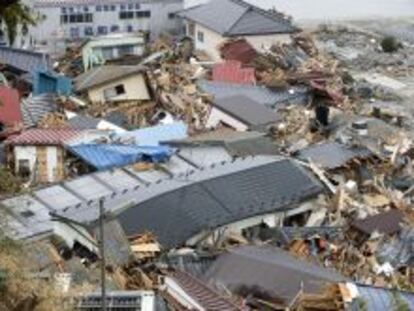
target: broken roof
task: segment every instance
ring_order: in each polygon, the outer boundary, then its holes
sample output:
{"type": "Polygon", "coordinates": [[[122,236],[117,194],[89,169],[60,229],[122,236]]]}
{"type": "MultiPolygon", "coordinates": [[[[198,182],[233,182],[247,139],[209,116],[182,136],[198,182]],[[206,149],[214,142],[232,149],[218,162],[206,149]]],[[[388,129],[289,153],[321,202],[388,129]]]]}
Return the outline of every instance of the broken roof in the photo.
{"type": "Polygon", "coordinates": [[[270,124],[277,122],[279,119],[276,113],[271,109],[258,102],[247,97],[242,95],[236,95],[231,97],[219,98],[214,100],[213,105],[219,109],[235,118],[240,121],[248,125],[252,129],[257,129],[270,124]]]}
{"type": "Polygon", "coordinates": [[[220,48],[220,52],[222,59],[227,60],[235,60],[240,62],[245,65],[250,64],[255,60],[258,55],[257,51],[249,44],[247,40],[240,38],[242,39],[232,40],[224,43],[220,48]]]}
{"type": "Polygon", "coordinates": [[[272,90],[263,86],[244,85],[222,82],[204,80],[200,80],[196,83],[203,91],[212,95],[217,99],[239,95],[245,96],[253,100],[263,104],[271,108],[273,108],[281,104],[295,103],[302,104],[306,103],[308,98],[308,89],[305,87],[292,87],[285,90],[272,90]]]}
{"type": "Polygon", "coordinates": [[[255,68],[242,68],[241,62],[237,61],[225,61],[227,62],[215,64],[212,71],[212,81],[219,81],[231,83],[246,84],[254,85],[256,83],[255,68]]]}
{"type": "Polygon", "coordinates": [[[290,21],[282,14],[278,12],[270,12],[241,0],[212,0],[207,3],[190,8],[180,12],[180,16],[200,24],[226,37],[248,35],[258,35],[284,33],[292,33],[297,31],[290,21]]]}
{"type": "Polygon", "coordinates": [[[145,231],[152,231],[162,245],[169,247],[174,247],[182,245],[190,238],[204,231],[247,218],[268,213],[290,209],[296,204],[316,196],[323,191],[321,185],[309,174],[290,160],[271,157],[258,156],[253,158],[237,160],[232,163],[223,163],[201,172],[194,172],[175,180],[163,182],[163,190],[153,193],[152,199],[137,201],[136,205],[120,213],[118,218],[127,235],[132,236],[145,231]],[[179,187],[169,188],[179,181],[179,187]],[[215,171],[216,175],[210,175],[215,171]]]}
{"type": "Polygon", "coordinates": [[[270,246],[257,246],[249,245],[233,248],[220,255],[217,259],[206,272],[202,278],[209,284],[219,288],[225,287],[236,294],[244,289],[250,292],[259,290],[282,302],[287,306],[291,305],[302,290],[312,293],[316,292],[329,282],[336,282],[345,281],[344,277],[333,271],[296,258],[281,249],[270,246]]]}
{"type": "Polygon", "coordinates": [[[297,154],[298,158],[304,161],[308,161],[309,159],[314,163],[319,166],[326,169],[334,169],[345,165],[353,159],[358,158],[367,158],[373,154],[367,149],[363,147],[348,147],[344,145],[334,142],[323,142],[323,143],[312,145],[299,151],[297,154]]]}
{"type": "Polygon", "coordinates": [[[124,66],[106,65],[95,67],[77,77],[74,81],[75,83],[75,90],[79,92],[116,80],[121,80],[131,75],[140,73],[144,72],[144,68],[141,66],[124,66]]]}
{"type": "Polygon", "coordinates": [[[62,145],[66,142],[72,139],[81,134],[81,132],[77,130],[73,129],[28,129],[20,134],[15,136],[10,137],[7,141],[8,144],[15,145],[62,145]]]}
{"type": "Polygon", "coordinates": [[[103,119],[95,118],[90,116],[82,115],[79,114],[67,120],[67,124],[69,124],[71,128],[80,129],[97,129],[98,125],[102,120],[103,119]]]}
{"type": "Polygon", "coordinates": [[[25,128],[26,127],[31,127],[36,126],[41,119],[47,114],[58,110],[58,106],[56,103],[56,96],[53,94],[40,94],[42,95],[22,99],[21,104],[21,111],[23,118],[25,128]]]}
{"type": "Polygon", "coordinates": [[[4,126],[8,127],[12,127],[22,123],[22,116],[20,111],[20,107],[19,94],[17,90],[4,86],[0,86],[0,121],[4,126]]]}
{"type": "Polygon", "coordinates": [[[403,221],[404,216],[402,212],[394,209],[387,212],[382,213],[372,216],[366,218],[361,220],[356,220],[350,225],[360,231],[369,235],[375,232],[386,234],[393,234],[399,232],[401,229],[401,224],[403,221]]]}
{"type": "Polygon", "coordinates": [[[37,69],[42,68],[50,68],[51,63],[50,58],[48,54],[27,50],[8,47],[0,46],[0,63],[6,64],[23,72],[32,72],[37,69]]]}

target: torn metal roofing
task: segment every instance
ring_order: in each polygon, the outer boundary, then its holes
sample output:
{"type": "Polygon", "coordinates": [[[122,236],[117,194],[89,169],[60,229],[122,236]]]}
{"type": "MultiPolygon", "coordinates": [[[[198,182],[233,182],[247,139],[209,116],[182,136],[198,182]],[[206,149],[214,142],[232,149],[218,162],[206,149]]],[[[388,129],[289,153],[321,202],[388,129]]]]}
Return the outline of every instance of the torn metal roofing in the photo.
{"type": "Polygon", "coordinates": [[[179,13],[180,16],[200,24],[218,33],[223,36],[254,35],[258,35],[282,33],[292,33],[297,31],[290,21],[280,13],[267,11],[241,0],[212,0],[208,2],[185,10],[179,13]]]}
{"type": "Polygon", "coordinates": [[[395,209],[385,212],[372,216],[370,216],[364,219],[356,220],[351,223],[351,226],[364,233],[370,235],[375,232],[391,235],[400,231],[402,227],[401,226],[404,218],[404,214],[398,210],[395,209]]]}
{"type": "Polygon", "coordinates": [[[288,89],[280,91],[272,90],[263,86],[258,86],[244,85],[222,82],[203,80],[199,80],[197,83],[198,87],[205,92],[214,96],[215,100],[238,95],[244,96],[269,107],[274,108],[282,104],[303,104],[307,103],[308,97],[308,89],[305,87],[292,87],[288,89]]]}
{"type": "Polygon", "coordinates": [[[242,63],[237,61],[226,61],[228,62],[220,63],[214,65],[212,73],[212,81],[219,81],[231,83],[245,84],[250,85],[255,85],[256,81],[255,70],[254,68],[242,68],[242,63]]]}
{"type": "Polygon", "coordinates": [[[2,46],[0,46],[0,63],[6,64],[19,70],[23,72],[28,72],[30,73],[38,69],[51,67],[51,61],[49,55],[43,53],[20,49],[2,46]]]}
{"type": "Polygon", "coordinates": [[[119,79],[123,79],[128,76],[144,72],[144,67],[140,66],[125,66],[107,65],[103,65],[98,67],[93,68],[77,77],[74,81],[75,85],[75,90],[79,92],[119,79]]]}
{"type": "Polygon", "coordinates": [[[88,164],[98,170],[105,170],[117,167],[121,167],[141,161],[158,162],[164,162],[171,156],[172,152],[170,148],[162,146],[152,146],[154,147],[143,146],[115,144],[80,144],[82,145],[68,146],[69,150],[75,155],[80,158],[88,164]]]}
{"type": "Polygon", "coordinates": [[[43,94],[38,96],[22,99],[21,104],[21,111],[23,118],[25,128],[26,127],[32,127],[36,126],[41,119],[47,114],[58,110],[58,106],[56,103],[56,96],[53,94],[43,94]]]}
{"type": "Polygon", "coordinates": [[[224,43],[220,48],[220,52],[222,59],[227,60],[233,60],[238,61],[245,65],[252,64],[258,55],[257,51],[252,47],[248,41],[242,38],[224,43]]]}
{"type": "Polygon", "coordinates": [[[345,165],[353,159],[358,158],[367,158],[373,154],[367,149],[363,147],[348,147],[344,145],[334,142],[324,142],[324,143],[312,145],[304,149],[300,150],[297,154],[298,158],[304,161],[308,161],[309,159],[314,163],[323,168],[328,169],[334,169],[345,165]]]}
{"type": "Polygon", "coordinates": [[[248,291],[253,291],[258,289],[289,307],[293,303],[302,290],[308,293],[315,293],[322,289],[327,283],[344,281],[346,278],[333,271],[296,258],[291,255],[282,249],[270,246],[259,246],[249,245],[230,249],[224,253],[218,256],[217,260],[211,265],[202,278],[208,284],[217,288],[223,288],[223,286],[235,294],[244,294],[238,292],[244,289],[248,291]]]}
{"type": "Polygon", "coordinates": [[[231,97],[219,98],[214,100],[213,105],[214,106],[238,120],[246,124],[253,130],[261,130],[267,125],[272,124],[280,120],[276,112],[260,103],[245,96],[241,95],[236,95],[231,97]]]}

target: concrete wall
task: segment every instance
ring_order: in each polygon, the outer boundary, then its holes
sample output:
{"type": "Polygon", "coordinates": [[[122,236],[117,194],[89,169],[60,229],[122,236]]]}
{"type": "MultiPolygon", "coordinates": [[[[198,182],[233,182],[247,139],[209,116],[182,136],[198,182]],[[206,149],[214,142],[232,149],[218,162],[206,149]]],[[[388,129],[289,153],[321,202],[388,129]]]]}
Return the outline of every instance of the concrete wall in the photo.
{"type": "MultiPolygon", "coordinates": [[[[195,47],[196,49],[201,50],[207,52],[210,57],[215,61],[221,60],[219,52],[217,48],[224,42],[228,39],[213,31],[199,24],[195,24],[195,32],[194,36],[190,36],[194,39],[195,47]],[[199,39],[197,35],[198,32],[202,32],[204,35],[204,40],[202,43],[199,39]]],[[[286,34],[275,34],[273,35],[244,36],[243,36],[255,49],[260,50],[269,48],[272,45],[278,43],[290,43],[291,41],[290,35],[286,34]]],[[[190,37],[189,28],[189,24],[192,22],[186,22],[186,32],[190,37]]]]}
{"type": "Polygon", "coordinates": [[[149,100],[150,96],[145,82],[143,74],[137,74],[124,78],[126,79],[119,80],[112,82],[93,88],[88,91],[89,99],[93,102],[105,102],[104,90],[110,88],[114,87],[118,85],[123,84],[125,89],[126,94],[115,97],[111,101],[117,101],[140,100],[149,100]]]}
{"type": "Polygon", "coordinates": [[[210,112],[209,117],[206,123],[206,127],[209,128],[215,128],[221,123],[222,123],[232,128],[237,131],[247,131],[249,127],[244,123],[240,121],[228,114],[222,111],[215,107],[213,107],[210,112]]]}

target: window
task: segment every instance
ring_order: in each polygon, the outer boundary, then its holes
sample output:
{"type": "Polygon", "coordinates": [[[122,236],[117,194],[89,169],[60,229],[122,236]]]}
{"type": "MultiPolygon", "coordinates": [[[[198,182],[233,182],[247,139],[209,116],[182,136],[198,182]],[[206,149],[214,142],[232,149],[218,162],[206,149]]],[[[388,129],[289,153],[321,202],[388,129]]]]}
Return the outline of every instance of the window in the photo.
{"type": "Polygon", "coordinates": [[[102,10],[102,6],[101,5],[97,5],[96,7],[96,11],[99,12],[103,11],[102,10]]]}
{"type": "Polygon", "coordinates": [[[135,4],[135,9],[138,10],[141,8],[140,4],[138,3],[135,4]]]}
{"type": "Polygon", "coordinates": [[[112,25],[110,29],[111,32],[118,32],[119,30],[119,26],[117,25],[112,25]]]}
{"type": "Polygon", "coordinates": [[[200,31],[198,31],[197,34],[197,40],[200,42],[204,42],[204,33],[200,31]]]}
{"type": "Polygon", "coordinates": [[[23,178],[25,179],[30,177],[30,161],[27,159],[22,159],[18,160],[18,175],[23,178]]]}
{"type": "Polygon", "coordinates": [[[76,15],[69,15],[69,23],[76,23],[77,20],[76,15]]]}
{"type": "Polygon", "coordinates": [[[67,10],[66,7],[62,7],[61,10],[61,14],[66,14],[67,10]]]}
{"type": "Polygon", "coordinates": [[[90,23],[94,22],[93,21],[93,15],[92,13],[89,13],[85,14],[85,22],[90,23]]]}
{"type": "Polygon", "coordinates": [[[98,26],[97,31],[99,35],[104,35],[108,33],[108,30],[106,26],[98,26]]]}
{"type": "Polygon", "coordinates": [[[193,23],[189,23],[188,26],[188,36],[193,37],[195,36],[195,24],[193,23]]]}
{"type": "Polygon", "coordinates": [[[121,4],[120,6],[120,10],[123,11],[125,11],[126,8],[125,5],[121,4]]]}
{"type": "Polygon", "coordinates": [[[134,46],[130,45],[126,45],[118,47],[118,57],[120,57],[128,55],[132,55],[134,52],[134,46]]]}
{"type": "Polygon", "coordinates": [[[104,92],[104,96],[107,100],[111,99],[120,95],[126,94],[125,88],[124,85],[120,84],[112,88],[105,89],[104,92]]]}
{"type": "Polygon", "coordinates": [[[116,11],[116,6],[115,5],[111,5],[110,7],[110,11],[116,11]]]}
{"type": "Polygon", "coordinates": [[[130,11],[134,9],[134,5],[132,4],[128,4],[128,10],[130,10],[130,11]]]}
{"type": "Polygon", "coordinates": [[[122,19],[133,19],[134,15],[134,12],[124,11],[125,12],[120,12],[119,14],[119,18],[122,19]]]}
{"type": "Polygon", "coordinates": [[[139,18],[149,18],[151,16],[151,12],[149,11],[137,11],[136,13],[136,17],[139,18]]]}
{"type": "Polygon", "coordinates": [[[70,37],[73,38],[79,38],[79,28],[77,27],[71,27],[70,30],[70,37]]]}
{"type": "Polygon", "coordinates": [[[103,9],[105,12],[109,11],[109,6],[108,5],[104,5],[103,8],[103,9]]]}
{"type": "Polygon", "coordinates": [[[68,15],[62,15],[61,18],[61,24],[67,24],[69,20],[68,15]]]}
{"type": "Polygon", "coordinates": [[[82,14],[78,14],[74,16],[76,16],[76,22],[79,23],[83,23],[84,21],[84,16],[82,14]]]}
{"type": "Polygon", "coordinates": [[[127,25],[127,32],[133,32],[133,26],[131,25],[127,25]]]}
{"type": "Polygon", "coordinates": [[[68,9],[69,13],[74,13],[74,8],[73,7],[69,7],[68,9]]]}
{"type": "Polygon", "coordinates": [[[93,28],[89,26],[87,27],[85,27],[84,30],[84,35],[87,36],[92,36],[94,35],[93,30],[93,28]]]}
{"type": "Polygon", "coordinates": [[[169,19],[175,19],[176,18],[176,14],[174,13],[169,13],[168,16],[169,19]]]}
{"type": "Polygon", "coordinates": [[[113,47],[103,47],[102,50],[102,57],[105,59],[103,60],[107,60],[115,58],[115,51],[113,47]]]}
{"type": "Polygon", "coordinates": [[[88,6],[84,6],[83,8],[83,12],[87,13],[88,11],[89,13],[89,7],[88,6]]]}

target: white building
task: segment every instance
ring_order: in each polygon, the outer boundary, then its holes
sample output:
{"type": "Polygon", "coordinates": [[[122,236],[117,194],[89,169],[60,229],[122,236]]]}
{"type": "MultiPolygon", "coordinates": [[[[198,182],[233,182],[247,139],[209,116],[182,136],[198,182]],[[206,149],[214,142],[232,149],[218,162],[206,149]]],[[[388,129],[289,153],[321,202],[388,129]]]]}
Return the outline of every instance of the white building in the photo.
{"type": "Polygon", "coordinates": [[[220,56],[218,48],[222,43],[229,39],[243,37],[255,48],[259,50],[267,48],[276,43],[286,43],[290,42],[290,35],[298,30],[292,24],[290,20],[280,13],[267,11],[241,0],[212,0],[204,4],[187,9],[178,14],[186,20],[186,35],[194,39],[195,49],[204,51],[215,60],[219,60],[220,56]]]}
{"type": "Polygon", "coordinates": [[[180,31],[180,21],[176,17],[174,13],[183,8],[183,0],[33,0],[33,10],[45,18],[29,31],[30,41],[45,42],[55,39],[75,39],[91,37],[97,35],[105,35],[110,33],[148,31],[153,37],[165,31],[172,32],[180,31]]]}

